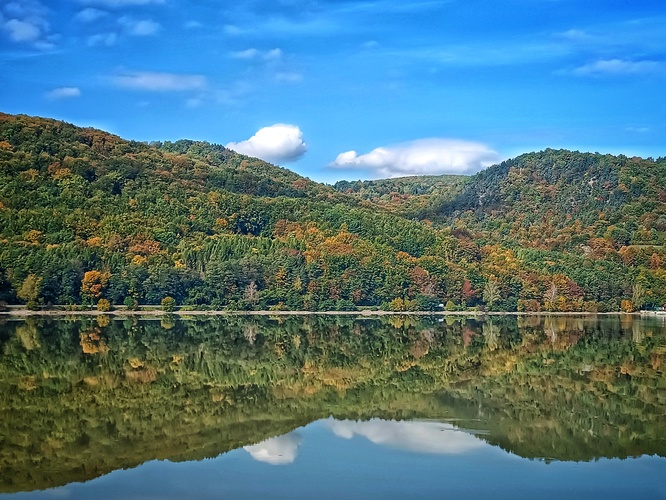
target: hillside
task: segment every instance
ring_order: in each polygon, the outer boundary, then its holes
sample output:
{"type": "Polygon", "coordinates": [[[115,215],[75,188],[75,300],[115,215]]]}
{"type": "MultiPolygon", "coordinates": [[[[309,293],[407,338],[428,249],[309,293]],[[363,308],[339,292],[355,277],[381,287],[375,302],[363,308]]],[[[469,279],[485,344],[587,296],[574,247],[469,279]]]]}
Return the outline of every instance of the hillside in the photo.
{"type": "Polygon", "coordinates": [[[423,217],[444,217],[449,220],[461,219],[471,228],[487,231],[495,237],[507,237],[521,245],[550,249],[569,249],[588,244],[590,239],[603,238],[616,250],[631,245],[663,245],[666,241],[666,158],[657,160],[575,152],[549,149],[541,152],[525,154],[484,170],[471,178],[458,195],[437,205],[422,213],[423,217]]]}
{"type": "Polygon", "coordinates": [[[396,178],[365,181],[338,181],[333,186],[336,190],[350,195],[361,200],[368,201],[381,206],[393,212],[409,217],[413,217],[434,204],[452,201],[460,193],[471,178],[467,176],[457,175],[443,175],[439,176],[415,176],[396,178]]]}
{"type": "Polygon", "coordinates": [[[147,144],[127,141],[107,133],[42,118],[0,115],[0,301],[38,307],[50,304],[96,304],[101,298],[115,304],[157,304],[169,296],[179,305],[199,308],[345,310],[367,305],[397,310],[433,310],[442,302],[450,309],[470,307],[500,310],[616,310],[663,304],[666,299],[666,252],[664,248],[664,162],[550,151],[521,156],[468,178],[402,179],[360,185],[365,194],[343,193],[257,159],[245,157],[217,145],[191,141],[147,144]],[[402,191],[418,201],[397,210],[367,194],[373,190],[377,193],[402,191]],[[410,212],[418,204],[421,222],[410,212]]]}

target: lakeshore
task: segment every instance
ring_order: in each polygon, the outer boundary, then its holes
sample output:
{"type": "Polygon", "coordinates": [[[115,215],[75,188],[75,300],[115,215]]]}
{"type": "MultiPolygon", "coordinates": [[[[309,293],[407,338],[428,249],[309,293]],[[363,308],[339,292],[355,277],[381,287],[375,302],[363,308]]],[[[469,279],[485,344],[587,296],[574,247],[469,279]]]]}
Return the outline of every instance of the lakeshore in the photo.
{"type": "Polygon", "coordinates": [[[393,311],[364,309],[355,311],[317,311],[283,310],[278,311],[262,310],[246,311],[177,309],[173,311],[165,311],[157,307],[132,310],[121,307],[108,311],[100,311],[95,309],[79,310],[67,310],[60,308],[37,310],[32,310],[22,306],[9,306],[8,310],[0,312],[0,318],[5,317],[23,318],[28,317],[60,317],[85,316],[138,317],[159,317],[167,315],[182,316],[334,316],[356,316],[367,317],[390,316],[458,316],[473,317],[496,316],[605,316],[612,315],[659,316],[666,318],[666,311],[638,311],[630,313],[622,312],[587,312],[583,311],[569,312],[558,312],[480,311],[476,310],[456,311],[393,311]]]}

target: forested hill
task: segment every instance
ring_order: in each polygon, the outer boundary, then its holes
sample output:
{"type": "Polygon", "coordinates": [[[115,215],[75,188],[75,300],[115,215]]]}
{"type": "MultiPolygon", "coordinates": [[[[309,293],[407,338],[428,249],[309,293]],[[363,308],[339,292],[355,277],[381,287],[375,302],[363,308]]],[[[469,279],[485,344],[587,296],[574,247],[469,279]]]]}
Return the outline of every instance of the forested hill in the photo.
{"type": "Polygon", "coordinates": [[[473,176],[456,197],[434,205],[422,213],[422,217],[454,219],[461,220],[470,228],[488,231],[494,238],[511,239],[522,245],[551,249],[568,249],[587,244],[591,238],[603,238],[615,249],[631,245],[663,245],[666,241],[666,158],[657,160],[556,150],[549,149],[541,152],[525,154],[489,168],[473,176]]]}
{"type": "Polygon", "coordinates": [[[358,199],[372,202],[396,213],[412,217],[425,212],[429,207],[438,206],[455,199],[470,180],[470,176],[454,175],[442,175],[438,176],[414,176],[364,181],[338,181],[333,186],[336,190],[353,196],[358,199]]]}
{"type": "Polygon", "coordinates": [[[150,144],[124,140],[112,134],[91,128],[82,128],[60,121],[24,116],[14,116],[0,113],[0,133],[4,143],[3,149],[5,153],[11,152],[13,161],[33,161],[38,170],[45,168],[52,177],[62,178],[66,173],[82,177],[94,191],[110,190],[112,194],[118,194],[125,182],[149,178],[158,182],[184,182],[183,188],[207,191],[215,189],[258,196],[321,197],[328,198],[336,193],[331,188],[302,177],[286,169],[274,166],[255,158],[245,156],[215,144],[185,140],[150,144]]]}
{"type": "Polygon", "coordinates": [[[415,186],[417,203],[397,209],[377,200],[313,182],[294,173],[208,143],[188,141],[147,144],[129,141],[104,132],[46,119],[0,114],[0,303],[24,303],[36,308],[52,304],[125,305],[173,303],[194,308],[348,310],[361,306],[403,310],[433,310],[445,303],[448,309],[481,308],[500,310],[616,311],[663,304],[666,299],[666,252],[664,248],[664,162],[554,151],[526,155],[491,168],[471,178],[426,179],[377,182],[378,192],[415,186]]]}

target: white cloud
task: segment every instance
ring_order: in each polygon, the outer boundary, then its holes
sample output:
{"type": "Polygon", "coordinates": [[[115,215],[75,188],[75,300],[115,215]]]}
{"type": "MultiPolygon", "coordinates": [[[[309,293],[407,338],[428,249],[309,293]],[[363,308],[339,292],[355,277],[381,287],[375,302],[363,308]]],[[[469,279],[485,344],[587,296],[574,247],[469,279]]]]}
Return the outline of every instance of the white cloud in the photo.
{"type": "Polygon", "coordinates": [[[78,87],[61,87],[52,90],[46,94],[48,98],[53,99],[58,99],[78,97],[82,94],[78,87]]]}
{"type": "Polygon", "coordinates": [[[286,124],[274,124],[274,125],[260,129],[256,134],[247,140],[236,143],[230,142],[226,147],[242,154],[260,158],[266,161],[275,162],[292,161],[301,157],[307,150],[307,146],[303,140],[303,136],[302,132],[298,126],[286,124]]]}
{"type": "Polygon", "coordinates": [[[75,19],[81,22],[87,23],[92,22],[103,17],[107,15],[107,12],[97,9],[88,7],[82,10],[76,14],[75,19]]]}
{"type": "Polygon", "coordinates": [[[231,57],[238,59],[252,59],[258,56],[260,52],[256,49],[254,48],[251,48],[240,51],[231,52],[231,57]]]}
{"type": "Polygon", "coordinates": [[[282,58],[283,54],[280,48],[275,48],[264,53],[264,59],[269,60],[277,60],[282,58]]]}
{"type": "Polygon", "coordinates": [[[249,48],[244,50],[232,52],[230,53],[231,57],[238,59],[244,59],[248,60],[253,59],[262,59],[266,61],[276,61],[282,58],[283,54],[282,50],[278,48],[273,49],[265,51],[261,51],[255,48],[249,48]]]}
{"type": "Polygon", "coordinates": [[[600,60],[575,68],[572,73],[579,76],[615,76],[630,75],[653,74],[664,71],[664,64],[660,62],[649,60],[632,61],[619,59],[609,59],[605,60],[600,60]]]}
{"type": "Polygon", "coordinates": [[[372,419],[368,421],[355,421],[345,420],[341,421],[330,418],[326,421],[328,426],[337,436],[350,440],[355,435],[362,436],[376,444],[419,453],[444,454],[461,454],[482,448],[488,444],[473,435],[459,430],[450,424],[430,421],[389,421],[378,419],[372,419]]]}
{"type": "Polygon", "coordinates": [[[431,138],[418,140],[390,146],[376,148],[369,153],[360,155],[355,151],[349,151],[339,154],[331,166],[341,168],[350,168],[371,170],[379,177],[394,177],[414,175],[461,174],[475,172],[500,161],[499,154],[483,144],[474,142],[452,139],[431,138]]]}
{"type": "Polygon", "coordinates": [[[161,28],[160,24],[150,19],[144,20],[137,20],[123,15],[118,21],[124,28],[127,34],[135,36],[148,36],[156,34],[161,28]]]}
{"type": "Polygon", "coordinates": [[[203,27],[203,24],[198,21],[194,20],[190,20],[185,23],[184,26],[187,29],[195,29],[203,27]]]}
{"type": "Polygon", "coordinates": [[[11,19],[5,23],[3,27],[8,32],[10,39],[16,42],[33,42],[39,39],[41,35],[40,27],[30,22],[17,19],[11,19]]]}
{"type": "Polygon", "coordinates": [[[92,35],[87,39],[87,45],[92,47],[97,46],[113,46],[117,41],[118,37],[116,33],[102,33],[98,34],[92,35]]]}
{"type": "Polygon", "coordinates": [[[0,30],[6,32],[10,40],[17,43],[26,43],[39,50],[47,50],[55,47],[55,42],[59,39],[58,35],[51,34],[51,30],[48,18],[50,11],[39,0],[14,0],[16,1],[5,2],[0,8],[0,30]]]}
{"type": "Polygon", "coordinates": [[[256,460],[274,465],[284,465],[293,463],[297,456],[298,448],[301,442],[301,436],[296,432],[291,432],[284,435],[271,438],[257,444],[242,448],[246,451],[256,460]]]}
{"type": "Polygon", "coordinates": [[[586,42],[590,41],[594,39],[594,37],[588,33],[582,30],[576,29],[571,29],[564,32],[558,34],[559,37],[563,39],[575,42],[586,42]]]}
{"type": "Polygon", "coordinates": [[[206,77],[202,75],[184,74],[153,72],[128,72],[110,77],[111,82],[115,85],[119,87],[136,90],[141,90],[162,92],[200,90],[206,87],[207,83],[206,77]]]}

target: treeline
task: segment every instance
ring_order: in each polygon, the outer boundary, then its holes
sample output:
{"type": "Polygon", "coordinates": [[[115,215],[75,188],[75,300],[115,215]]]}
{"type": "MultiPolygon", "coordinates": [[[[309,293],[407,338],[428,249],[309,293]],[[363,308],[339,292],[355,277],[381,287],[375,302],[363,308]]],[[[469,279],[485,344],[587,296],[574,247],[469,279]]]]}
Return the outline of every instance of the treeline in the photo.
{"type": "MultiPolygon", "coordinates": [[[[124,305],[158,304],[167,297],[182,306],[238,309],[351,310],[360,307],[409,310],[484,308],[489,310],[612,311],[661,306],[666,300],[666,259],[661,222],[664,205],[659,199],[663,179],[657,178],[663,163],[587,155],[575,174],[584,178],[577,184],[560,172],[553,196],[570,185],[590,185],[592,170],[597,183],[626,178],[625,164],[638,163],[621,185],[635,186],[643,165],[652,165],[642,191],[633,187],[621,196],[606,192],[608,211],[590,224],[587,207],[577,213],[567,209],[550,215],[541,223],[526,220],[549,205],[543,200],[532,210],[534,182],[524,181],[525,191],[508,200],[507,187],[517,167],[509,161],[458,184],[461,190],[450,213],[431,214],[433,222],[403,217],[381,207],[255,159],[244,157],[217,145],[190,141],[148,144],[126,141],[98,130],[78,128],[58,121],[0,114],[0,302],[38,307],[49,305],[124,305]],[[502,196],[478,210],[462,203],[493,184],[487,178],[495,179],[502,196]],[[633,231],[621,239],[618,234],[629,225],[633,231]]],[[[548,158],[570,157],[576,166],[581,154],[548,151],[530,156],[534,171],[547,172],[548,158]]],[[[553,165],[564,172],[569,164],[561,159],[553,165]]],[[[590,198],[580,194],[581,204],[590,198]]]]}

